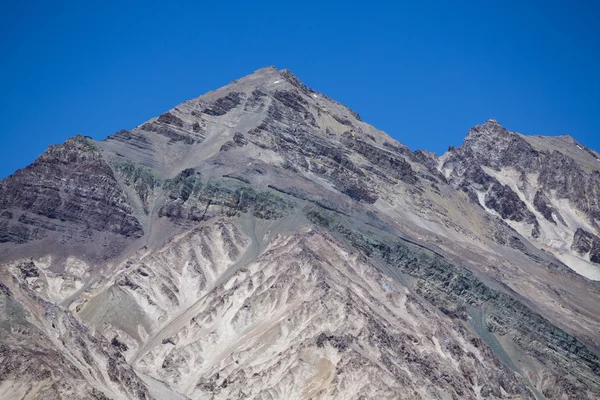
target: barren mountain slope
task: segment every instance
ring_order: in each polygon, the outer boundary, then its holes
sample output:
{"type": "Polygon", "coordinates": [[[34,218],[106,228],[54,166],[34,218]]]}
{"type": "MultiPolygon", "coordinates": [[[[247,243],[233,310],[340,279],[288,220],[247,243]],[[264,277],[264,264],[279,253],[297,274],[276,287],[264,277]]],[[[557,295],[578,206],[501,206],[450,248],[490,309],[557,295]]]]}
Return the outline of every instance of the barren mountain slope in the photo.
{"type": "Polygon", "coordinates": [[[473,129],[463,145],[440,158],[423,150],[414,152],[364,122],[354,111],[304,86],[292,73],[269,67],[181,105],[129,131],[123,130],[98,143],[80,135],[50,149],[31,165],[0,182],[0,234],[2,355],[16,366],[0,370],[0,395],[18,398],[78,397],[203,399],[384,398],[428,399],[479,398],[594,399],[600,395],[600,283],[591,280],[599,240],[597,227],[598,171],[591,151],[559,150],[565,140],[509,134],[493,120],[473,129]],[[41,375],[25,359],[48,366],[41,375]]]}
{"type": "Polygon", "coordinates": [[[600,155],[578,143],[569,136],[557,137],[527,136],[507,131],[493,119],[484,124],[473,128],[460,149],[452,149],[442,157],[441,169],[454,185],[465,190],[490,213],[500,217],[539,248],[549,251],[578,273],[594,280],[600,280],[600,226],[600,155]]]}

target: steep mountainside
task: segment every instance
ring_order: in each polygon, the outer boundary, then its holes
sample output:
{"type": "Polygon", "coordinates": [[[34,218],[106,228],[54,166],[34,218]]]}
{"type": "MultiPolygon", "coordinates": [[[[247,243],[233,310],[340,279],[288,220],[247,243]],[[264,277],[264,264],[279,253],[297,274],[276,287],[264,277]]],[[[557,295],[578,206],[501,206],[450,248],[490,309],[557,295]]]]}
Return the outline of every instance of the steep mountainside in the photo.
{"type": "Polygon", "coordinates": [[[425,151],[413,151],[364,122],[357,113],[302,84],[292,73],[269,67],[181,105],[129,131],[123,130],[99,142],[80,135],[48,149],[37,161],[0,182],[0,398],[223,399],[592,399],[600,397],[600,232],[600,163],[598,155],[567,138],[530,137],[508,132],[493,120],[472,129],[462,146],[440,157],[425,151]]]}
{"type": "Polygon", "coordinates": [[[489,120],[484,124],[473,128],[460,148],[451,150],[442,157],[441,170],[454,186],[465,191],[478,203],[489,212],[500,217],[539,248],[550,252],[579,273],[593,280],[600,280],[600,241],[598,237],[600,216],[600,155],[576,142],[570,137],[530,137],[507,131],[494,120],[489,120]]]}

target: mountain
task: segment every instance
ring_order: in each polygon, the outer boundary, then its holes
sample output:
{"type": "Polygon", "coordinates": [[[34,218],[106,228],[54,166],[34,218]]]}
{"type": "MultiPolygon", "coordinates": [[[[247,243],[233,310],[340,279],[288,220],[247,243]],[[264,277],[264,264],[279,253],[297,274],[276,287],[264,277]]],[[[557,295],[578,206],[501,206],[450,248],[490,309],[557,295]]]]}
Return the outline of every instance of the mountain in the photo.
{"type": "Polygon", "coordinates": [[[600,280],[600,242],[598,238],[600,215],[600,155],[578,143],[569,136],[557,137],[527,136],[508,131],[495,120],[491,120],[472,129],[460,149],[451,149],[442,158],[441,170],[454,186],[461,189],[490,213],[501,218],[537,247],[550,252],[580,274],[594,280],[600,280]]]}
{"type": "Polygon", "coordinates": [[[598,197],[599,155],[567,137],[531,137],[509,132],[492,119],[472,129],[462,146],[441,156],[410,149],[366,123],[351,109],[305,86],[290,72],[269,67],[180,105],[130,131],[122,130],[100,142],[80,135],[48,149],[37,161],[0,182],[0,398],[194,399],[592,399],[600,397],[600,239],[598,197]]]}

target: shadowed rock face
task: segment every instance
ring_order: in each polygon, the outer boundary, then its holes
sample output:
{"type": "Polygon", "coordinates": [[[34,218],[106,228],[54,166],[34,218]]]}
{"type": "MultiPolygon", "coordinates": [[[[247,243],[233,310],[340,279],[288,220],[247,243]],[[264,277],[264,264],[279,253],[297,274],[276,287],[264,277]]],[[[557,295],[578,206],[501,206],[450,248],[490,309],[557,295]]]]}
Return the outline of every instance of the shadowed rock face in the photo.
{"type": "Polygon", "coordinates": [[[600,394],[600,320],[598,283],[585,278],[600,258],[597,218],[599,164],[596,153],[566,139],[531,137],[509,132],[493,119],[471,130],[463,145],[440,157],[426,151],[412,151],[361,120],[357,113],[304,85],[291,72],[265,68],[196,99],[190,100],[131,130],[122,130],[100,142],[78,136],[52,147],[34,163],[0,182],[0,393],[7,398],[184,399],[484,399],[596,399],[600,394]]]}
{"type": "Polygon", "coordinates": [[[213,116],[220,116],[224,115],[229,111],[233,109],[240,104],[244,94],[240,93],[233,92],[224,97],[218,99],[211,105],[207,108],[203,110],[204,113],[213,116]]]}
{"type": "Polygon", "coordinates": [[[503,185],[496,181],[491,187],[485,198],[485,205],[499,214],[502,218],[518,222],[525,221],[529,223],[535,223],[535,217],[533,213],[527,209],[526,205],[508,185],[503,185]]]}
{"type": "Polygon", "coordinates": [[[76,136],[63,144],[51,147],[31,165],[14,173],[0,183],[0,206],[5,217],[0,241],[22,243],[47,236],[48,231],[76,231],[75,235],[83,237],[88,236],[90,231],[107,232],[125,237],[138,238],[144,234],[139,222],[132,214],[132,210],[114,175],[113,171],[102,157],[100,150],[92,140],[81,136],[76,136]]]}
{"type": "Polygon", "coordinates": [[[572,247],[573,251],[582,256],[588,255],[591,262],[596,263],[600,263],[600,238],[580,228],[578,228],[574,235],[572,247]]]}

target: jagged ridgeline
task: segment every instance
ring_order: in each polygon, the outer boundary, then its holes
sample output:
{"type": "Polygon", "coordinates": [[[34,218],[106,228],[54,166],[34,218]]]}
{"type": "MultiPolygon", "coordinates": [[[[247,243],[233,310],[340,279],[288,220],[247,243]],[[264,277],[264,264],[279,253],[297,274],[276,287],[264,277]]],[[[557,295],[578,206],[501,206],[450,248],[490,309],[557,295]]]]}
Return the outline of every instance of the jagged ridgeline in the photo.
{"type": "Polygon", "coordinates": [[[462,145],[440,157],[426,151],[413,151],[361,120],[356,112],[301,83],[292,73],[269,67],[178,106],[130,130],[122,130],[100,142],[80,135],[51,147],[32,164],[0,181],[0,397],[10,399],[233,399],[595,399],[600,397],[600,265],[600,208],[600,155],[567,137],[532,137],[510,132],[493,119],[472,129],[462,145]]]}

